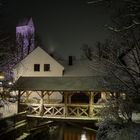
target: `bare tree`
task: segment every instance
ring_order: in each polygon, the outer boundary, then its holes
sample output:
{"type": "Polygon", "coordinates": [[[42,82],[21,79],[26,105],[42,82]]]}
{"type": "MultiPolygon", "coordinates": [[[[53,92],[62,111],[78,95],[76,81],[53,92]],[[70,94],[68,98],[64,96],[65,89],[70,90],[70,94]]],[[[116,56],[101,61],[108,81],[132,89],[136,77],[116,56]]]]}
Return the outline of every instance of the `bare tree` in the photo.
{"type": "MultiPolygon", "coordinates": [[[[98,42],[96,46],[97,50],[96,53],[92,52],[92,58],[97,59],[107,70],[113,77],[118,79],[123,85],[123,87],[126,89],[127,97],[124,101],[122,98],[118,97],[111,96],[111,98],[107,100],[106,105],[105,103],[105,108],[102,109],[101,113],[103,120],[99,125],[99,131],[98,129],[97,139],[109,139],[107,140],[116,139],[140,139],[139,135],[134,132],[139,132],[139,130],[135,130],[140,126],[131,122],[132,120],[132,112],[138,109],[137,105],[134,101],[134,97],[139,103],[140,99],[140,43],[140,0],[122,0],[118,1],[112,0],[109,1],[105,0],[93,0],[88,3],[90,4],[96,4],[110,2],[113,8],[114,4],[117,12],[112,14],[112,25],[105,27],[110,30],[112,37],[107,41],[102,42],[98,42]],[[130,131],[132,132],[127,135],[122,134],[124,133],[130,131]],[[119,4],[117,6],[113,3],[116,2],[119,4]]],[[[119,90],[122,91],[121,87],[119,90]]]]}
{"type": "MultiPolygon", "coordinates": [[[[94,51],[86,51],[89,50],[93,50],[87,46],[85,50],[84,48],[85,55],[90,57],[91,58],[87,57],[89,60],[97,59],[99,63],[103,65],[110,74],[113,77],[119,80],[122,84],[126,94],[127,94],[127,98],[125,100],[115,97],[109,99],[106,105],[106,107],[102,113],[100,113],[105,115],[103,112],[107,112],[106,116],[109,118],[109,115],[117,120],[121,115],[121,120],[123,117],[123,120],[127,120],[128,122],[132,120],[132,112],[137,109],[134,106],[131,99],[134,101],[134,97],[137,101],[140,96],[140,1],[138,0],[122,0],[121,2],[120,0],[121,9],[119,6],[117,10],[118,12],[114,15],[113,16],[113,25],[111,26],[107,26],[107,27],[111,32],[112,38],[108,39],[103,42],[98,42],[97,41],[96,50],[94,46],[94,51]]],[[[118,91],[122,92],[122,88],[121,86],[120,90],[118,86],[118,91]]],[[[103,71],[101,70],[97,70],[101,72],[103,71]]]]}
{"type": "MultiPolygon", "coordinates": [[[[105,42],[101,43],[102,42],[98,42],[96,48],[98,48],[96,52],[97,53],[93,52],[92,53],[84,50],[86,55],[87,56],[94,57],[99,58],[99,60],[102,60],[102,64],[106,66],[112,75],[114,76],[121,81],[128,90],[131,93],[135,94],[140,95],[140,34],[140,1],[138,0],[123,0],[118,2],[121,4],[118,6],[121,6],[117,8],[117,14],[113,15],[112,22],[113,20],[113,26],[107,26],[108,29],[111,30],[114,39],[105,40],[105,42]]],[[[94,0],[92,2],[94,5],[94,0]]],[[[96,2],[100,2],[102,1],[98,1],[96,2]]],[[[90,50],[90,48],[87,49],[90,50]]]]}

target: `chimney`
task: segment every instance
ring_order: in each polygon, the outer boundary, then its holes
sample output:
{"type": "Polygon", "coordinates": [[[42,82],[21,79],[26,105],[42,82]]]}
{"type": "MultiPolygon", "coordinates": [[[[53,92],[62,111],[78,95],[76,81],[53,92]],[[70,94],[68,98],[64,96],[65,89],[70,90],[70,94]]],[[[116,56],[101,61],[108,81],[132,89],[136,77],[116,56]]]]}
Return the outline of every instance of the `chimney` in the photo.
{"type": "Polygon", "coordinates": [[[50,53],[50,56],[54,58],[54,54],[52,53],[50,53]]]}
{"type": "Polygon", "coordinates": [[[69,66],[73,65],[73,57],[71,56],[69,56],[69,58],[68,62],[69,60],[68,65],[71,65],[69,66]]]}

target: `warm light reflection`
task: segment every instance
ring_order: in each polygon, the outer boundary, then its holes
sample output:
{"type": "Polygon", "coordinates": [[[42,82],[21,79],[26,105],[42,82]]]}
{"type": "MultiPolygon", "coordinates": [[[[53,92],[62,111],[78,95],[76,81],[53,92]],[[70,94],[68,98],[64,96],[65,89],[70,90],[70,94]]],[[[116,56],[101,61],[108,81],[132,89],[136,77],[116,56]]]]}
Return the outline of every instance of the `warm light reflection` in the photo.
{"type": "Polygon", "coordinates": [[[85,132],[81,134],[81,139],[79,140],[87,140],[87,138],[85,132]]]}
{"type": "Polygon", "coordinates": [[[4,76],[2,75],[0,75],[0,79],[3,80],[4,78],[4,76]]]}

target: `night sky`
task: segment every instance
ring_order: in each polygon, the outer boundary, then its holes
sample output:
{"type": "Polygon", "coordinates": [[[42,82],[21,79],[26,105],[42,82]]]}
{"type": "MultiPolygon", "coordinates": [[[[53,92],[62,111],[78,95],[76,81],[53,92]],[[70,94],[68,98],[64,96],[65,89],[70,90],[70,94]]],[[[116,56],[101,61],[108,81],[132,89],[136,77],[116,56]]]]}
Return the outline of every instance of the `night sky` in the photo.
{"type": "Polygon", "coordinates": [[[32,17],[35,25],[36,31],[39,35],[42,40],[43,44],[44,47],[51,51],[54,51],[61,55],[61,56],[74,55],[80,56],[82,52],[80,49],[84,43],[88,44],[91,46],[95,46],[96,42],[98,41],[102,41],[109,36],[108,31],[105,26],[106,24],[110,24],[110,7],[102,3],[97,5],[89,4],[88,5],[87,0],[56,0],[58,1],[52,0],[10,0],[7,4],[7,14],[13,19],[14,23],[13,25],[14,25],[21,19],[25,17],[30,16],[32,17]]]}

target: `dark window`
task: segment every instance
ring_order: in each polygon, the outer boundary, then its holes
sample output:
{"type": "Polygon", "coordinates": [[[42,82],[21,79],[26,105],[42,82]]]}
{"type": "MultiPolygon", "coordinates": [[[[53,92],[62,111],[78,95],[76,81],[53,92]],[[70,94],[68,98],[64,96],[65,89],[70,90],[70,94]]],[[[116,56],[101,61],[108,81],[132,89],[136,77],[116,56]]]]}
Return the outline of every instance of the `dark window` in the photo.
{"type": "Polygon", "coordinates": [[[50,71],[50,64],[44,64],[44,71],[50,71]]]}
{"type": "Polygon", "coordinates": [[[34,64],[34,71],[40,71],[40,64],[34,64]]]}

